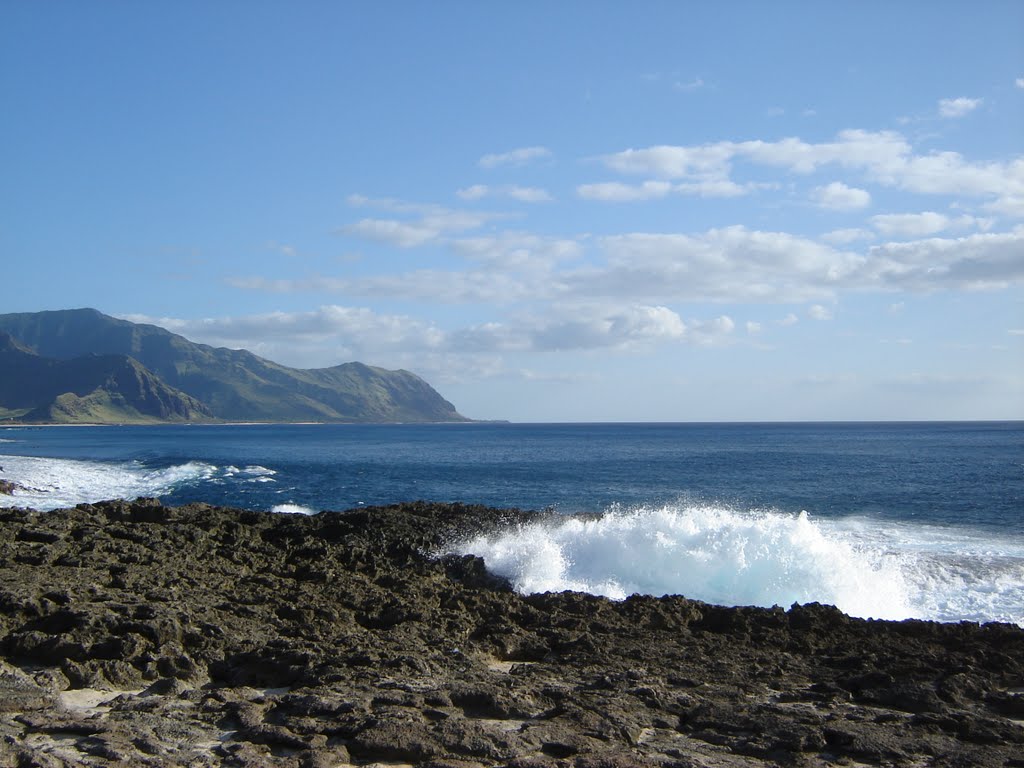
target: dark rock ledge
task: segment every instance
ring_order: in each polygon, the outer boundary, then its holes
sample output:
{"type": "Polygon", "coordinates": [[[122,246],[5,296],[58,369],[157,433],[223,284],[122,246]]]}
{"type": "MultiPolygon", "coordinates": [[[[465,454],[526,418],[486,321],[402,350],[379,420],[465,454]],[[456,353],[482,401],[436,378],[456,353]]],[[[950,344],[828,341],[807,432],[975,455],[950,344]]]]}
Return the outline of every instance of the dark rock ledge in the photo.
{"type": "Polygon", "coordinates": [[[861,621],[819,604],[783,609],[721,608],[678,597],[635,597],[622,602],[570,593],[521,597],[488,575],[476,558],[432,559],[425,555],[451,536],[514,522],[526,513],[423,503],[310,517],[265,514],[194,505],[174,509],[146,501],[106,503],[47,513],[0,509],[0,766],[339,766],[380,764],[466,768],[485,766],[612,768],[624,766],[1024,766],[1024,630],[1014,626],[861,621]]]}

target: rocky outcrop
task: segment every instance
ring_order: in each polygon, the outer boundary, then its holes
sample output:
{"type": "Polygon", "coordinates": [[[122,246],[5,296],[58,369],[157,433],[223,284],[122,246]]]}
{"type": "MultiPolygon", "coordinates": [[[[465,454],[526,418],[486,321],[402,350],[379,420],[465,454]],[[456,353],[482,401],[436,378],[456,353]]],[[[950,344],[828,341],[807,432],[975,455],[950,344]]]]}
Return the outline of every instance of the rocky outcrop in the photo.
{"type": "Polygon", "coordinates": [[[794,766],[845,765],[1024,766],[1024,630],[1015,626],[855,620],[821,604],[771,609],[717,607],[679,597],[634,597],[620,602],[574,593],[518,596],[473,557],[434,557],[453,538],[515,523],[529,514],[455,505],[416,504],[303,517],[240,511],[197,505],[168,509],[155,500],[97,504],[49,513],[0,509],[0,765],[131,765],[338,766],[380,763],[423,766],[794,766]]]}

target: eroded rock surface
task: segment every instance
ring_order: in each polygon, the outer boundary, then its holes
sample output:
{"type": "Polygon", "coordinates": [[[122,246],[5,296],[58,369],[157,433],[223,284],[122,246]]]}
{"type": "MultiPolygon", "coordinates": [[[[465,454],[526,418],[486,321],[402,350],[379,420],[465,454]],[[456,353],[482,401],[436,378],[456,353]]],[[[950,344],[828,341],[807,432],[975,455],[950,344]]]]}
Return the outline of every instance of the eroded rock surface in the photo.
{"type": "Polygon", "coordinates": [[[529,514],[455,505],[417,504],[306,517],[249,512],[196,505],[168,509],[155,500],[102,503],[49,513],[0,509],[0,766],[337,766],[381,764],[466,768],[485,766],[612,768],[619,766],[1024,766],[1024,630],[1014,626],[856,620],[820,604],[783,609],[723,608],[681,598],[634,597],[621,602],[573,593],[521,596],[487,573],[479,558],[430,557],[448,539],[520,520],[529,514]]]}

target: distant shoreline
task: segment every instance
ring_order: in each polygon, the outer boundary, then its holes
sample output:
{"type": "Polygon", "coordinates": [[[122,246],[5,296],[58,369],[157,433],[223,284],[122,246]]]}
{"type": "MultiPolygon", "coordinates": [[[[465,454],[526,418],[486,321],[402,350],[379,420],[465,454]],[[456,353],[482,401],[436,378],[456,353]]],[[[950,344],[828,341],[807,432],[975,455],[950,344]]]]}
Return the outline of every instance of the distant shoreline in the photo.
{"type": "Polygon", "coordinates": [[[504,425],[533,426],[539,425],[562,426],[782,426],[848,425],[855,426],[973,424],[1024,424],[1024,418],[1002,419],[862,420],[805,420],[783,421],[774,420],[754,421],[603,421],[518,421],[495,419],[469,419],[461,421],[408,421],[404,422],[338,421],[268,421],[122,422],[117,423],[97,422],[80,423],[54,422],[0,422],[0,430],[30,427],[146,427],[169,426],[358,426],[504,425]]]}
{"type": "Polygon", "coordinates": [[[206,422],[138,422],[106,423],[102,422],[74,423],[50,422],[0,423],[0,430],[7,429],[50,427],[153,427],[200,426],[204,427],[243,426],[394,426],[507,424],[514,422],[498,420],[468,420],[466,421],[409,422],[378,422],[304,421],[300,422],[282,421],[228,421],[206,422]]]}

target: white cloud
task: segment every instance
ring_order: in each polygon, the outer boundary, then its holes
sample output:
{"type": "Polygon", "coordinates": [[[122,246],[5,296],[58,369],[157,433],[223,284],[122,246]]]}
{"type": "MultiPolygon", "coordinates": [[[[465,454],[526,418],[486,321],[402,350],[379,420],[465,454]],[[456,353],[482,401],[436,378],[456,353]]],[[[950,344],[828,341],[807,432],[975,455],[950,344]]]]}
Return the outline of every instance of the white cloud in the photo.
{"type": "Polygon", "coordinates": [[[864,173],[867,178],[883,185],[920,193],[993,198],[997,202],[1024,199],[1024,158],[1016,158],[1007,162],[971,163],[955,152],[937,152],[917,156],[905,137],[894,131],[843,130],[832,142],[810,143],[794,137],[773,141],[721,142],[695,146],[660,145],[646,148],[626,150],[600,158],[605,166],[621,174],[644,175],[659,179],[686,179],[699,182],[731,182],[732,164],[736,159],[759,165],[783,168],[793,173],[810,174],[830,165],[864,173]]]}
{"type": "Polygon", "coordinates": [[[820,207],[835,210],[855,210],[867,207],[871,201],[870,193],[865,190],[848,186],[841,182],[832,182],[828,185],[816,187],[813,191],[811,197],[820,207]]]}
{"type": "Polygon", "coordinates": [[[488,186],[480,184],[476,184],[469,187],[457,190],[457,195],[464,200],[478,200],[487,196],[489,192],[488,186]]]}
{"type": "Polygon", "coordinates": [[[658,341],[682,340],[687,330],[686,326],[674,311],[662,306],[631,306],[596,315],[588,315],[582,312],[577,316],[551,321],[532,332],[532,345],[540,349],[558,351],[577,349],[618,348],[623,349],[658,341]]]}
{"type": "Polygon", "coordinates": [[[932,211],[913,214],[882,214],[871,218],[872,225],[881,233],[888,236],[898,236],[921,237],[937,233],[949,229],[959,230],[978,229],[985,231],[990,229],[993,222],[989,219],[965,215],[953,218],[932,211]]]}
{"type": "Polygon", "coordinates": [[[466,188],[458,190],[456,194],[462,199],[471,201],[478,200],[488,197],[506,198],[529,203],[549,202],[554,199],[546,190],[539,188],[510,185],[495,187],[480,184],[476,184],[466,188]]]}
{"type": "Polygon", "coordinates": [[[540,271],[546,274],[560,262],[578,259],[582,254],[582,245],[574,239],[546,237],[525,233],[505,232],[500,235],[457,239],[452,241],[451,246],[456,253],[475,262],[501,266],[505,268],[528,269],[532,271],[540,271]]]}
{"type": "Polygon", "coordinates": [[[912,214],[884,214],[873,216],[871,220],[872,225],[882,234],[888,236],[905,236],[920,237],[943,231],[950,226],[950,219],[945,215],[931,211],[912,214]]]}
{"type": "Polygon", "coordinates": [[[984,205],[985,209],[1002,215],[1011,218],[1024,219],[1024,195],[1019,196],[1013,195],[1008,195],[990,203],[984,205]]]}
{"type": "Polygon", "coordinates": [[[407,223],[394,220],[370,219],[363,219],[343,228],[344,233],[405,248],[415,247],[437,238],[441,234],[441,230],[435,227],[407,223]]]}
{"type": "Polygon", "coordinates": [[[1024,249],[1024,227],[1008,233],[980,233],[958,238],[933,238],[874,246],[869,250],[860,279],[864,285],[881,288],[921,291],[999,289],[1024,280],[1024,260],[1020,257],[1024,249]]]}
{"type": "Polygon", "coordinates": [[[673,186],[673,191],[677,193],[696,196],[704,198],[729,198],[743,196],[757,189],[773,187],[773,184],[758,184],[754,183],[738,184],[728,179],[706,179],[697,181],[680,183],[673,186]]]}
{"type": "Polygon", "coordinates": [[[515,185],[503,188],[503,192],[509,197],[520,201],[534,203],[551,201],[553,198],[546,190],[533,187],[523,187],[515,185]]]}
{"type": "MultiPolygon", "coordinates": [[[[234,276],[227,282],[238,289],[288,293],[322,293],[357,297],[383,297],[446,304],[466,303],[505,306],[555,301],[609,301],[671,306],[679,302],[827,302],[848,291],[938,291],[1004,287],[1024,280],[1024,227],[1001,233],[978,232],[964,237],[928,237],[937,231],[982,227],[986,220],[927,212],[920,214],[895,214],[873,218],[876,227],[899,239],[856,252],[786,233],[750,230],[738,225],[693,234],[637,232],[600,237],[557,238],[510,231],[480,237],[446,237],[443,245],[468,262],[468,266],[353,277],[314,276],[289,280],[234,276]]],[[[361,222],[354,226],[370,235],[412,245],[436,234],[439,229],[361,222]]]]}
{"type": "Polygon", "coordinates": [[[731,149],[733,156],[742,157],[758,164],[786,168],[794,173],[809,174],[827,165],[836,164],[848,168],[864,168],[887,167],[898,161],[909,153],[911,148],[902,135],[891,131],[872,132],[853,129],[839,132],[835,141],[816,144],[808,143],[794,137],[772,142],[758,140],[724,144],[731,149]]]}
{"type": "Polygon", "coordinates": [[[577,190],[578,196],[584,199],[614,202],[627,202],[663,198],[672,192],[672,184],[665,181],[647,181],[637,185],[631,185],[618,182],[612,182],[578,185],[577,190]]]}
{"type": "Polygon", "coordinates": [[[750,183],[741,186],[727,179],[708,179],[699,181],[673,184],[663,180],[649,180],[637,185],[626,184],[619,182],[609,182],[578,185],[577,190],[578,196],[584,199],[612,202],[630,202],[664,198],[670,194],[690,195],[705,198],[727,198],[745,195],[754,190],[768,185],[750,183]]]}
{"type": "Polygon", "coordinates": [[[1015,83],[1016,87],[1024,89],[1024,78],[1016,78],[1015,83]]]}
{"type": "Polygon", "coordinates": [[[978,108],[984,100],[980,98],[976,98],[958,97],[960,98],[945,99],[939,100],[939,112],[942,117],[951,118],[958,118],[966,115],[978,108]]]}
{"type": "Polygon", "coordinates": [[[472,344],[482,341],[484,347],[497,341],[506,349],[521,351],[559,352],[602,350],[632,351],[648,349],[658,345],[679,343],[703,346],[712,346],[728,342],[735,328],[734,320],[725,315],[707,320],[683,321],[675,311],[664,306],[637,304],[613,304],[606,307],[590,303],[558,308],[546,315],[525,314],[514,323],[486,328],[471,329],[461,343],[472,344]],[[469,335],[475,336],[475,342],[470,342],[469,335]]]}
{"type": "Polygon", "coordinates": [[[629,149],[601,158],[605,165],[611,169],[623,174],[640,174],[667,179],[680,178],[697,175],[702,176],[724,177],[729,169],[729,161],[734,153],[730,142],[696,147],[670,146],[664,145],[641,149],[629,149]]]}
{"type": "Polygon", "coordinates": [[[790,326],[798,323],[799,319],[796,314],[792,313],[788,313],[783,319],[779,321],[779,324],[783,326],[790,326]]]}
{"type": "Polygon", "coordinates": [[[762,324],[758,322],[752,321],[747,321],[745,325],[747,333],[751,335],[759,334],[762,330],[762,324]]]}
{"type": "Polygon", "coordinates": [[[832,319],[833,316],[831,311],[825,307],[819,304],[810,306],[806,314],[812,319],[821,321],[832,319]]]}
{"type": "Polygon", "coordinates": [[[735,328],[735,322],[726,314],[705,322],[691,322],[691,330],[698,344],[707,345],[715,343],[723,338],[732,334],[735,328]]]}
{"type": "Polygon", "coordinates": [[[689,81],[676,81],[673,86],[675,90],[685,92],[692,92],[701,89],[706,86],[703,78],[697,77],[689,81]]]}
{"type": "Polygon", "coordinates": [[[279,243],[274,241],[270,241],[265,245],[269,250],[274,251],[290,258],[294,258],[298,256],[298,249],[291,245],[279,243]]]}
{"type": "Polygon", "coordinates": [[[451,209],[431,204],[412,203],[390,198],[374,199],[359,195],[350,195],[347,202],[354,207],[376,207],[390,212],[413,215],[412,220],[365,218],[340,228],[338,232],[392,245],[402,248],[416,247],[438,239],[445,234],[462,232],[478,228],[489,221],[505,217],[501,214],[451,209]]]}
{"type": "Polygon", "coordinates": [[[530,147],[520,148],[504,153],[487,154],[480,158],[477,165],[486,169],[491,169],[503,166],[521,166],[537,160],[546,159],[552,156],[551,150],[541,146],[532,146],[530,147]]]}
{"type": "Polygon", "coordinates": [[[844,228],[830,231],[821,236],[823,240],[833,244],[842,245],[862,240],[875,238],[875,234],[871,231],[863,228],[844,228]]]}
{"type": "Polygon", "coordinates": [[[737,226],[711,230],[697,235],[635,233],[605,237],[598,241],[607,258],[606,265],[576,271],[563,277],[569,289],[587,294],[644,296],[649,299],[715,301],[798,301],[831,296],[844,279],[858,271],[862,258],[813,241],[784,233],[755,231],[737,226]]]}

